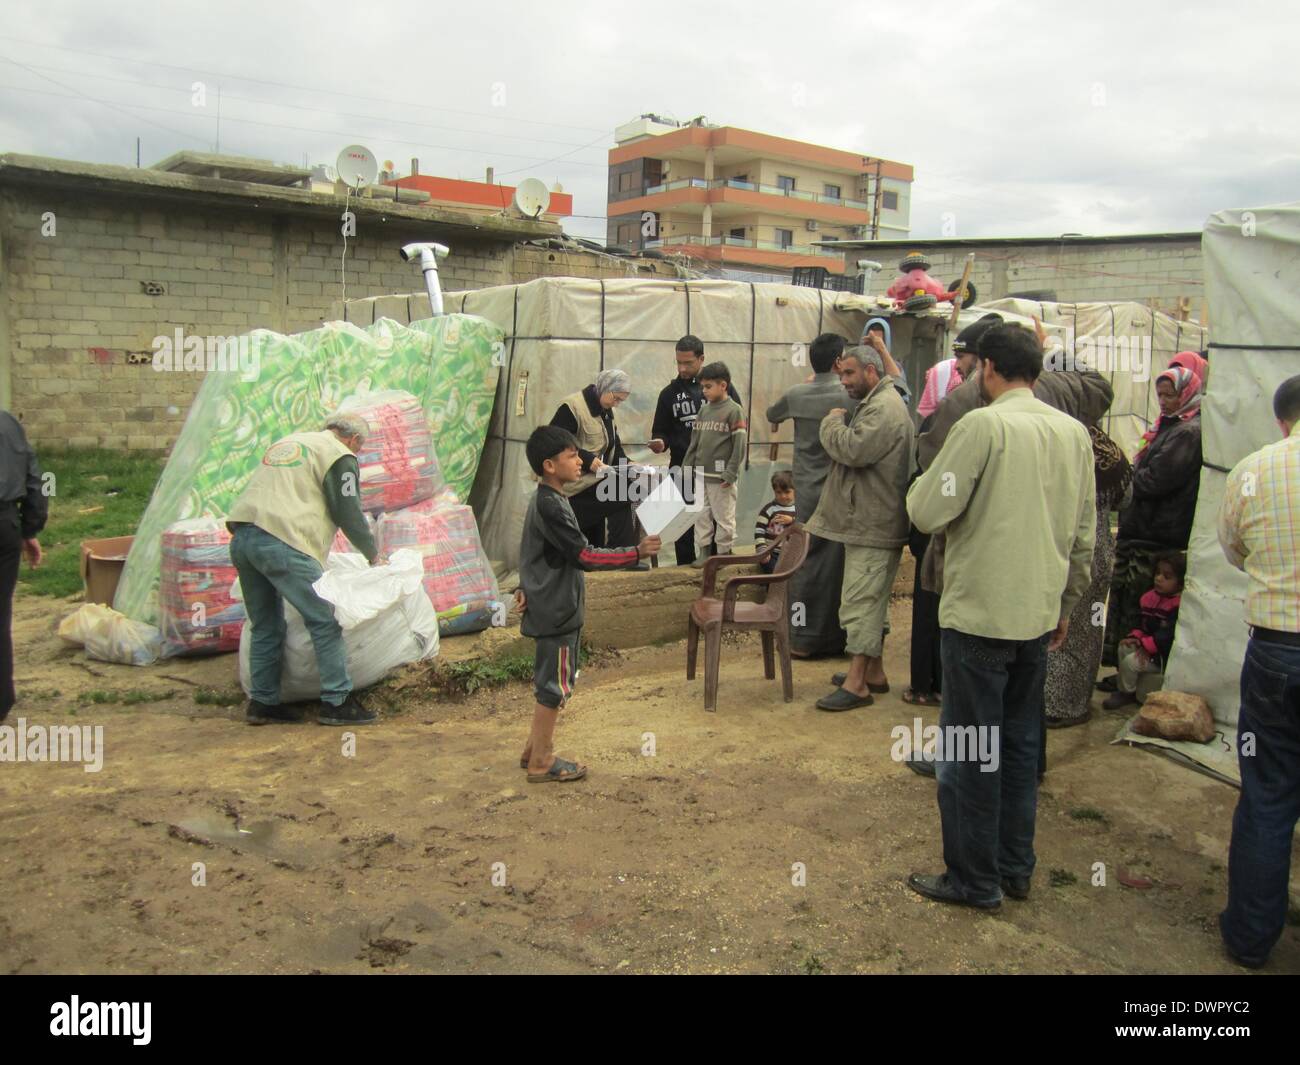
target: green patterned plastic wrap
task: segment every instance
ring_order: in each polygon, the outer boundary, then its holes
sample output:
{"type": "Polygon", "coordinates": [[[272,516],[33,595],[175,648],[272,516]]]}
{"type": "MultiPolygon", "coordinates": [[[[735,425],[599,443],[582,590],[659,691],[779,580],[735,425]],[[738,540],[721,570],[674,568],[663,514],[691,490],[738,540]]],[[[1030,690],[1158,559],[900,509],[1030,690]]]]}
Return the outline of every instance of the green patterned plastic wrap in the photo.
{"type": "Polygon", "coordinates": [[[309,332],[287,336],[259,329],[239,341],[247,346],[243,359],[229,358],[231,369],[207,372],[137,530],[114,599],[114,608],[135,619],[157,625],[161,533],[176,520],[205,516],[223,517],[247,483],[267,447],[291,432],[316,430],[348,397],[396,389],[414,394],[425,410],[445,482],[462,500],[468,497],[481,457],[498,381],[502,333],[496,325],[475,316],[452,314],[404,325],[383,317],[365,329],[335,321],[309,332]]]}

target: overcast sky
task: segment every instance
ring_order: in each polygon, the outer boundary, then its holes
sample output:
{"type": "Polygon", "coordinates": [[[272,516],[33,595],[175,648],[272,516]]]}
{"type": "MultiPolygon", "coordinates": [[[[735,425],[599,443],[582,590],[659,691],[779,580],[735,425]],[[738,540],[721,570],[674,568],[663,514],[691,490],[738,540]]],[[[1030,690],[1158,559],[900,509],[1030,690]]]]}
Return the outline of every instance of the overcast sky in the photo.
{"type": "Polygon", "coordinates": [[[534,175],[575,195],[568,232],[603,240],[607,157],[615,126],[645,112],[708,120],[913,164],[912,234],[941,236],[947,214],[957,237],[1198,230],[1212,211],[1300,199],[1300,80],[1294,70],[1300,6],[1280,2],[1164,4],[964,2],[936,5],[865,2],[553,2],[477,4],[390,0],[364,6],[324,0],[308,5],[237,0],[197,5],[6,0],[0,50],[0,150],[133,165],[139,136],[145,166],[177,150],[215,148],[217,86],[221,87],[220,150],[292,163],[333,163],[341,146],[359,141],[406,172],[414,155],[424,173],[481,180],[489,164],[503,183],[534,175]],[[194,82],[203,82],[207,106],[194,106],[194,82]]]}

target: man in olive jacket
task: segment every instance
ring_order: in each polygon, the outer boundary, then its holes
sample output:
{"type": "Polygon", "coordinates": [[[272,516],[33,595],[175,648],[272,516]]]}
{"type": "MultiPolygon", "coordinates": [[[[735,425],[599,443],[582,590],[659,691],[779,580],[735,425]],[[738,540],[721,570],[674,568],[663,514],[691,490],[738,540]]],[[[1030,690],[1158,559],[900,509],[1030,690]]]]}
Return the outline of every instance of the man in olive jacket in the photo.
{"type": "Polygon", "coordinates": [[[844,580],[841,593],[840,620],[847,633],[846,650],[853,656],[849,673],[831,679],[841,686],[816,704],[819,709],[838,712],[872,704],[871,693],[889,690],[882,659],[890,593],[910,527],[905,503],[915,431],[909,411],[885,371],[881,355],[870,347],[847,349],[839,363],[839,377],[849,396],[859,401],[847,425],[843,408],[832,409],[821,423],[820,440],[833,462],[817,508],[807,526],[809,533],[845,544],[844,580]]]}

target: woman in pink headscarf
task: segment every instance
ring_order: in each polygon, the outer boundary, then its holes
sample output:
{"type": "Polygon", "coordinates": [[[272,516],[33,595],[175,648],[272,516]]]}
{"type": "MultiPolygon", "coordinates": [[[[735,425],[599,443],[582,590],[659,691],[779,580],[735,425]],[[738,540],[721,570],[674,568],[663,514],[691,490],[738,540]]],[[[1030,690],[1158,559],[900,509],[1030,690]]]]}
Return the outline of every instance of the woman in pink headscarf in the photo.
{"type": "MultiPolygon", "coordinates": [[[[1131,502],[1121,510],[1116,546],[1116,560],[1111,582],[1102,663],[1115,666],[1118,643],[1135,627],[1139,627],[1140,597],[1152,585],[1155,555],[1163,551],[1187,549],[1198,494],[1202,456],[1200,408],[1203,379],[1186,365],[1175,365],[1161,373],[1154,382],[1161,412],[1154,426],[1143,435],[1144,443],[1134,459],[1131,502]]],[[[1114,690],[1112,677],[1098,685],[1105,690],[1114,690]]]]}

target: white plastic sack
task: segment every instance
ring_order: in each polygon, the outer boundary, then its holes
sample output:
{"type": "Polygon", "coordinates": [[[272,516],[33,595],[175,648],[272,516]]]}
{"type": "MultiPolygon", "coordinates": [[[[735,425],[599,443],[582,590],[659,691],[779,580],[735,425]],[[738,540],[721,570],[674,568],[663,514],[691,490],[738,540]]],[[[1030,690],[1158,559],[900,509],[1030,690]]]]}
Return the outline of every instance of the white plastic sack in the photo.
{"type": "Polygon", "coordinates": [[[116,616],[102,619],[86,634],[85,651],[87,656],[101,661],[128,665],[143,666],[149,665],[158,660],[162,649],[162,638],[160,630],[153,626],[129,618],[114,611],[116,616]]]}
{"type": "MultiPolygon", "coordinates": [[[[423,566],[419,554],[405,550],[394,553],[388,565],[370,568],[358,554],[330,554],[323,576],[313,586],[320,596],[333,604],[343,635],[347,665],[355,690],[372,686],[399,665],[435,657],[439,648],[437,616],[422,588],[423,566]]],[[[320,698],[320,680],[314,648],[300,613],[286,602],[285,606],[286,634],[283,646],[280,699],[286,703],[320,698]]],[[[250,658],[252,627],[246,624],[239,645],[240,684],[251,695],[250,658]]]]}
{"type": "Polygon", "coordinates": [[[117,612],[108,606],[96,603],[86,603],[62,620],[58,627],[58,635],[67,642],[79,646],[84,646],[89,635],[98,624],[115,616],[117,612]]]}

